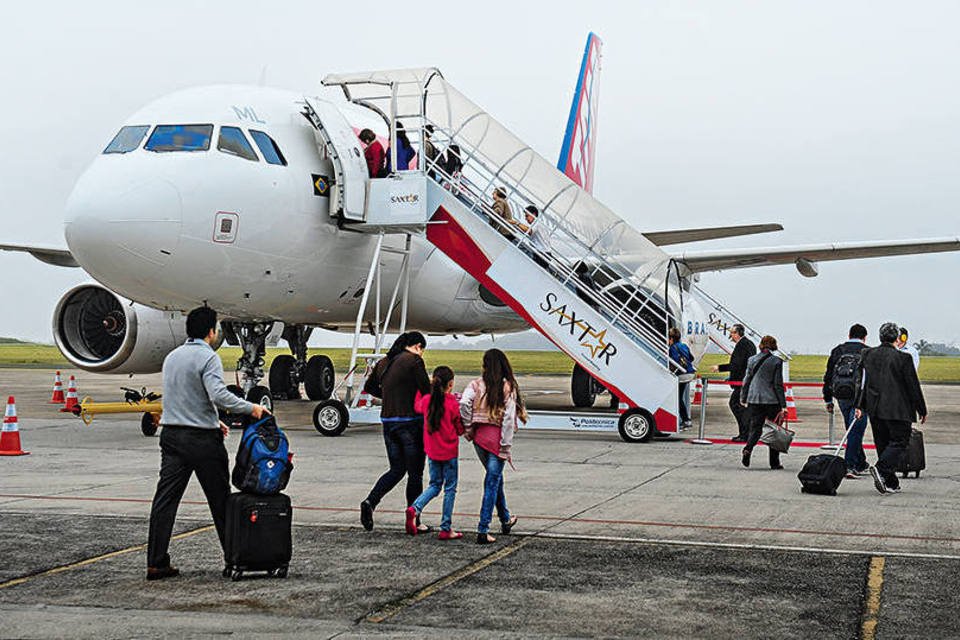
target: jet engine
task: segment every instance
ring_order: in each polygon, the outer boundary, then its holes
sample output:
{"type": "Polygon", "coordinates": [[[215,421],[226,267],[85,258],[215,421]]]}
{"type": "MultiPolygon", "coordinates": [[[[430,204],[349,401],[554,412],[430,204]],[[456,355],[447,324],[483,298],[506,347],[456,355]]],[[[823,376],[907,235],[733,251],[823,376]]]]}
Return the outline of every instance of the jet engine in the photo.
{"type": "Polygon", "coordinates": [[[96,284],[82,284],[68,291],[60,300],[56,306],[53,318],[53,332],[56,344],[67,360],[77,367],[90,372],[142,374],[159,372],[166,355],[186,340],[185,317],[178,311],[163,311],[131,302],[96,284]]]}

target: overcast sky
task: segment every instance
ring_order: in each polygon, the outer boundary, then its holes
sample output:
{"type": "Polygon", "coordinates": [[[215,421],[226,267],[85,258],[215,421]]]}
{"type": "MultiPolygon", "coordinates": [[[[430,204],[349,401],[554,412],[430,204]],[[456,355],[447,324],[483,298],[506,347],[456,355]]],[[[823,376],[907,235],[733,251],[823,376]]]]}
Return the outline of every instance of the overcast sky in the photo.
{"type": "MultiPolygon", "coordinates": [[[[595,195],[642,230],[780,221],[787,230],[770,236],[702,243],[698,249],[958,235],[960,231],[960,37],[960,2],[611,2],[597,3],[519,2],[378,4],[355,2],[35,2],[7,6],[0,46],[4,86],[0,124],[3,225],[0,240],[63,245],[62,208],[75,180],[131,113],[155,98],[184,87],[216,83],[256,83],[265,68],[267,85],[313,93],[327,72],[436,65],[446,78],[551,160],[557,156],[586,36],[591,29],[604,39],[595,195]]],[[[805,279],[789,266],[704,275],[702,284],[762,331],[776,335],[787,350],[823,351],[840,339],[853,321],[866,323],[874,340],[879,323],[889,319],[908,325],[914,338],[960,343],[959,253],[821,264],[820,277],[805,279]]],[[[23,254],[0,253],[3,300],[0,335],[51,342],[50,317],[63,290],[84,279],[81,272],[44,265],[23,254]]]]}

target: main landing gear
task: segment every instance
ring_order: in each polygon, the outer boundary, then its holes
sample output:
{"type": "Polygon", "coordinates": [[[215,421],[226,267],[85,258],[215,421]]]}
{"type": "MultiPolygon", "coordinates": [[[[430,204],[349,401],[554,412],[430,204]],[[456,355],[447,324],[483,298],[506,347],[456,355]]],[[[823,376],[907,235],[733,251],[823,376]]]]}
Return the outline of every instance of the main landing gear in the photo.
{"type": "MultiPolygon", "coordinates": [[[[608,392],[606,388],[594,378],[582,367],[576,363],[571,375],[571,395],[574,406],[580,408],[588,408],[593,406],[596,400],[597,395],[603,393],[608,392]]],[[[609,403],[610,407],[616,409],[618,406],[618,399],[615,394],[609,393],[609,403]]]]}
{"type": "Polygon", "coordinates": [[[301,398],[300,386],[302,382],[307,396],[310,400],[317,401],[327,400],[332,394],[335,384],[335,373],[331,359],[324,355],[315,355],[307,358],[307,343],[313,328],[301,326],[286,326],[281,336],[289,345],[292,355],[280,355],[273,360],[269,373],[269,383],[270,389],[276,399],[296,400],[301,398]]]}

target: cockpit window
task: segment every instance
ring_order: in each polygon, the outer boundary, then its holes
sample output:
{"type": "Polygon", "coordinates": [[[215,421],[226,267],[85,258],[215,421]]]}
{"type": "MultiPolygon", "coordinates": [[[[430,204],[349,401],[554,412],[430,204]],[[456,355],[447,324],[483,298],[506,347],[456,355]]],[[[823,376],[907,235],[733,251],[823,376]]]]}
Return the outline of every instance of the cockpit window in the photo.
{"type": "Polygon", "coordinates": [[[240,128],[227,126],[221,126],[219,136],[217,147],[220,151],[254,161],[258,161],[258,157],[240,128]]]}
{"type": "Polygon", "coordinates": [[[136,126],[126,126],[122,127],[102,153],[104,154],[125,153],[136,150],[139,146],[149,129],[149,125],[140,125],[136,126]]]}
{"type": "Polygon", "coordinates": [[[146,150],[156,152],[192,151],[205,151],[209,149],[214,125],[208,124],[195,124],[193,125],[158,125],[150,136],[145,146],[146,150]]]}
{"type": "Polygon", "coordinates": [[[265,159],[270,164],[287,166],[287,162],[275,141],[267,134],[263,132],[250,129],[250,133],[265,159]]]}

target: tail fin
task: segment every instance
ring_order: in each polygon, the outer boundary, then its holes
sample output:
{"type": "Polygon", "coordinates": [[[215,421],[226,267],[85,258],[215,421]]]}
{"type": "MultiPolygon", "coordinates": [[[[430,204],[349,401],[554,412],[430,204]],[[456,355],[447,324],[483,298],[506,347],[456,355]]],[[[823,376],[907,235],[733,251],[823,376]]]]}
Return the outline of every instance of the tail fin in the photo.
{"type": "Polygon", "coordinates": [[[599,93],[599,77],[602,42],[596,34],[589,33],[567,124],[557,168],[588,192],[592,192],[594,172],[597,125],[597,108],[599,93]]]}

